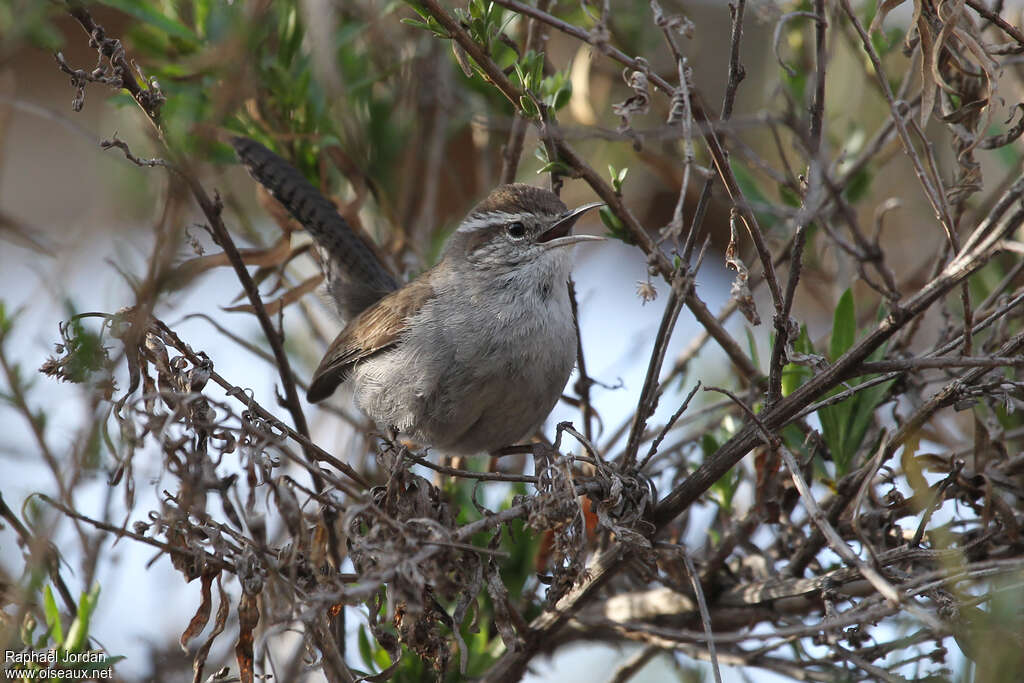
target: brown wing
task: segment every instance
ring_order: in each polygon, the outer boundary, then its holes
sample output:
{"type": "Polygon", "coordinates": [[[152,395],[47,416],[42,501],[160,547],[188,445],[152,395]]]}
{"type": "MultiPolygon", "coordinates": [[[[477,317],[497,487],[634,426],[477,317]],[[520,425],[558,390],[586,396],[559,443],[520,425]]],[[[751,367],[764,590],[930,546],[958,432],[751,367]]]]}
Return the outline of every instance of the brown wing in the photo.
{"type": "Polygon", "coordinates": [[[369,357],[394,345],[406,327],[407,320],[417,312],[435,293],[425,274],[401,289],[386,296],[350,321],[330,346],[314,374],[307,393],[307,401],[314,403],[329,397],[347,377],[355,362],[369,357]]]}

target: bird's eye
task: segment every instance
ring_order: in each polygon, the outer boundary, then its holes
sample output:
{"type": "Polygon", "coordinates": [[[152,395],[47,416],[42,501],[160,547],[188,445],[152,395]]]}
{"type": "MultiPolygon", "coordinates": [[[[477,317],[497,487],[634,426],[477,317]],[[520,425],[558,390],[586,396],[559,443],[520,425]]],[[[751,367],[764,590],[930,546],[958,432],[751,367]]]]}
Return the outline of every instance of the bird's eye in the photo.
{"type": "Polygon", "coordinates": [[[506,226],[506,232],[510,238],[518,240],[524,238],[526,234],[526,228],[522,222],[517,221],[511,223],[506,226]]]}

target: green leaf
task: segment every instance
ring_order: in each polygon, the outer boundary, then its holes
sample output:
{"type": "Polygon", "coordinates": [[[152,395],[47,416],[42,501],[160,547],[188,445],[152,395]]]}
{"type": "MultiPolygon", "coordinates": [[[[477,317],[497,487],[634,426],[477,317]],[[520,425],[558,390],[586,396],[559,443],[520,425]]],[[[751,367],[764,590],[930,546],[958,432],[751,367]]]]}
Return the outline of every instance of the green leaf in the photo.
{"type": "Polygon", "coordinates": [[[734,496],[743,478],[743,469],[737,465],[728,470],[709,490],[710,495],[720,506],[725,512],[730,512],[734,496]]]}
{"type": "Polygon", "coordinates": [[[527,78],[522,62],[516,62],[513,67],[516,78],[516,84],[523,88],[527,88],[527,78]]]}
{"type": "Polygon", "coordinates": [[[56,604],[51,588],[48,585],[44,587],[44,614],[49,632],[57,644],[63,644],[64,637],[59,610],[56,604]]]}
{"type": "Polygon", "coordinates": [[[804,101],[807,87],[807,74],[803,71],[798,71],[792,76],[784,70],[781,76],[781,81],[789,91],[793,99],[797,101],[804,101]]]}
{"type": "Polygon", "coordinates": [[[553,110],[558,111],[568,104],[572,96],[572,89],[571,84],[556,91],[549,105],[553,110]]]}
{"type": "Polygon", "coordinates": [[[855,309],[851,290],[848,288],[842,295],[836,307],[829,352],[831,361],[835,361],[853,345],[856,333],[856,324],[855,309]]]}
{"type": "Polygon", "coordinates": [[[429,31],[432,31],[431,27],[425,22],[410,18],[402,18],[400,22],[407,25],[429,31]]]}
{"type": "Polygon", "coordinates": [[[530,119],[539,118],[539,111],[532,99],[524,95],[520,97],[519,104],[524,118],[530,119]]]}
{"type": "Polygon", "coordinates": [[[546,164],[540,169],[537,172],[537,174],[552,173],[556,173],[560,175],[567,175],[572,171],[564,162],[558,161],[553,161],[546,164]]]}
{"type": "Polygon", "coordinates": [[[374,662],[373,649],[368,636],[364,627],[361,624],[357,633],[357,642],[360,655],[365,665],[372,671],[376,671],[374,662]]]}
{"type": "Polygon", "coordinates": [[[802,204],[802,198],[788,186],[779,184],[779,194],[784,204],[793,207],[800,207],[802,204]]]}
{"type": "Polygon", "coordinates": [[[543,79],[543,75],[544,57],[543,53],[532,53],[532,59],[530,63],[531,81],[531,87],[538,89],[542,87],[543,79]]]}
{"type": "Polygon", "coordinates": [[[622,186],[630,168],[626,167],[620,170],[615,168],[613,165],[609,164],[608,167],[611,182],[616,193],[621,195],[622,186]]]}
{"type": "MultiPolygon", "coordinates": [[[[823,436],[831,452],[837,468],[837,475],[842,476],[849,466],[852,456],[859,444],[851,443],[848,434],[854,407],[852,397],[837,404],[819,410],[823,436]]],[[[829,359],[833,362],[852,346],[856,335],[855,310],[851,290],[847,289],[840,298],[835,311],[829,349],[829,359]]],[[[841,388],[832,393],[839,393],[841,388]]]]}
{"type": "Polygon", "coordinates": [[[756,368],[760,369],[760,364],[756,341],[752,331],[749,327],[745,327],[745,331],[748,345],[748,351],[753,364],[756,368]]]}
{"type": "Polygon", "coordinates": [[[199,38],[193,31],[183,24],[157,11],[151,3],[142,3],[135,0],[99,0],[101,4],[114,8],[137,19],[141,22],[152,26],[169,35],[189,42],[196,45],[200,42],[199,38]]]}
{"type": "Polygon", "coordinates": [[[867,193],[871,185],[872,177],[867,168],[861,168],[849,179],[844,190],[845,197],[850,203],[855,203],[862,199],[867,193]]]}
{"type": "Polygon", "coordinates": [[[423,20],[427,20],[431,16],[427,10],[419,3],[414,0],[406,0],[406,4],[418,14],[423,20]]]}
{"type": "Polygon", "coordinates": [[[10,332],[13,327],[15,319],[15,315],[8,315],[6,309],[4,301],[0,300],[0,339],[10,332]]]}
{"type": "MultiPolygon", "coordinates": [[[[36,643],[33,643],[33,636],[36,626],[38,625],[35,617],[27,613],[20,626],[20,638],[22,643],[31,647],[35,647],[36,643]]],[[[39,646],[34,649],[41,649],[39,646]]]]}
{"type": "Polygon", "coordinates": [[[97,583],[88,593],[82,593],[78,607],[78,612],[68,632],[67,640],[64,645],[65,652],[80,652],[87,641],[91,616],[97,604],[100,588],[97,583]]]}
{"type": "MultiPolygon", "coordinates": [[[[854,458],[862,446],[865,435],[873,420],[875,411],[895,379],[861,390],[837,404],[823,408],[819,411],[823,436],[832,454],[836,467],[837,477],[842,477],[855,466],[854,458]]],[[[830,343],[830,356],[833,361],[852,347],[856,336],[855,310],[852,295],[849,289],[841,296],[835,312],[832,336],[830,343]]],[[[884,346],[870,357],[874,360],[884,357],[886,347],[884,346]]],[[[867,381],[878,375],[860,377],[859,382],[867,381]]],[[[841,386],[829,394],[834,395],[845,389],[841,386]]]]}
{"type": "MultiPolygon", "coordinates": [[[[793,363],[789,363],[784,366],[782,373],[782,395],[787,396],[809,379],[814,374],[809,366],[793,363]]],[[[807,355],[816,353],[808,335],[806,325],[801,327],[799,336],[793,342],[793,348],[795,352],[807,355]]]]}
{"type": "MultiPolygon", "coordinates": [[[[760,187],[757,181],[744,164],[735,162],[730,157],[730,165],[739,187],[748,203],[766,205],[771,204],[765,193],[760,187]]],[[[775,215],[754,208],[754,212],[758,221],[765,230],[771,229],[779,221],[775,215]]]]}
{"type": "MultiPolygon", "coordinates": [[[[857,393],[854,398],[855,402],[850,419],[850,425],[848,430],[849,442],[859,448],[862,444],[865,435],[872,421],[874,413],[891,386],[896,380],[894,379],[872,386],[857,393]]],[[[872,378],[868,376],[865,380],[872,378]]]]}
{"type": "Polygon", "coordinates": [[[389,667],[392,663],[391,658],[383,647],[377,647],[374,652],[374,660],[378,670],[383,670],[389,667]]]}
{"type": "MultiPolygon", "coordinates": [[[[741,467],[735,466],[727,471],[723,476],[710,487],[709,492],[712,499],[725,511],[730,511],[732,502],[743,476],[743,471],[741,467]]],[[[701,447],[705,463],[718,450],[719,444],[716,438],[710,433],[705,433],[701,439],[701,447]]]]}
{"type": "Polygon", "coordinates": [[[702,437],[701,442],[701,447],[705,461],[713,455],[719,449],[719,444],[713,435],[709,433],[705,433],[702,437]]]}
{"type": "Polygon", "coordinates": [[[609,207],[604,206],[599,209],[599,215],[602,221],[609,231],[610,236],[620,240],[627,244],[634,244],[632,238],[627,231],[625,225],[614,213],[609,207]]]}

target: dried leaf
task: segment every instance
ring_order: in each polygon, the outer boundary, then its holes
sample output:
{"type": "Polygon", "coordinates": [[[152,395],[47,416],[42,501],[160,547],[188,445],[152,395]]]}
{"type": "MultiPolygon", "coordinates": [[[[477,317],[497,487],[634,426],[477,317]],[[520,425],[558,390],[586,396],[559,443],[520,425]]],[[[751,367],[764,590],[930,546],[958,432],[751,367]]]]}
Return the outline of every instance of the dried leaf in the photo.
{"type": "Polygon", "coordinates": [[[692,38],[695,30],[695,25],[688,17],[676,15],[666,16],[657,0],[650,0],[650,4],[653,14],[655,24],[660,28],[675,31],[687,38],[692,38]]]}
{"type": "Polygon", "coordinates": [[[489,561],[486,584],[488,593],[491,597],[495,612],[494,625],[497,629],[502,640],[508,650],[517,651],[522,647],[523,641],[513,626],[526,626],[523,619],[511,604],[508,592],[495,565],[489,561]]]}
{"type": "Polygon", "coordinates": [[[998,492],[994,491],[992,481],[989,477],[985,476],[985,487],[986,511],[991,507],[994,511],[996,516],[1001,523],[1008,537],[1014,541],[1020,540],[1020,532],[1019,525],[1013,510],[1001,496],[998,492]]]}
{"type": "MultiPolygon", "coordinates": [[[[875,16],[869,28],[869,33],[873,32],[881,28],[881,26],[889,12],[890,12],[896,7],[902,4],[906,0],[882,0],[878,8],[875,16]]],[[[915,0],[915,5],[919,4],[920,0],[915,0]]]]}
{"type": "Polygon", "coordinates": [[[627,71],[623,75],[626,82],[634,94],[622,102],[612,105],[613,112],[627,120],[632,116],[645,114],[649,111],[650,99],[647,73],[640,71],[627,71]]]}
{"type": "Polygon", "coordinates": [[[197,652],[193,664],[193,683],[200,683],[207,657],[214,641],[224,631],[229,613],[229,602],[228,597],[222,586],[220,574],[217,574],[217,580],[219,599],[218,611],[216,615],[214,627],[209,636],[197,652]]]}
{"type": "MultiPolygon", "coordinates": [[[[639,151],[641,147],[640,137],[632,130],[631,117],[646,114],[649,110],[650,101],[649,86],[649,80],[645,70],[637,70],[630,72],[627,68],[623,73],[623,78],[632,90],[634,94],[622,102],[612,105],[613,112],[621,117],[621,122],[617,129],[619,133],[630,135],[633,139],[633,148],[639,151]]],[[[638,59],[644,69],[646,68],[646,63],[638,59]]]]}
{"type": "Polygon", "coordinates": [[[1003,134],[982,139],[977,146],[982,149],[995,149],[1009,144],[1017,140],[1024,132],[1024,103],[1019,103],[1012,108],[1010,117],[1007,121],[1007,124],[1011,122],[1015,113],[1019,110],[1022,113],[1021,120],[1003,134]]]}
{"type": "Polygon", "coordinates": [[[257,601],[257,596],[243,591],[238,608],[239,634],[235,649],[236,659],[239,669],[239,678],[242,683],[254,683],[254,663],[253,658],[254,630],[259,621],[260,616],[257,601]]]}
{"type": "Polygon", "coordinates": [[[920,113],[920,125],[922,129],[926,126],[933,110],[934,110],[938,87],[934,79],[935,70],[933,61],[935,57],[933,49],[934,44],[927,20],[920,16],[920,5],[915,7],[915,20],[920,38],[922,91],[922,101],[920,113]]]}
{"type": "MultiPolygon", "coordinates": [[[[320,275],[312,276],[295,287],[289,290],[275,300],[265,303],[264,307],[268,315],[276,315],[286,306],[298,301],[301,297],[310,292],[315,290],[324,280],[324,275],[320,275]]],[[[237,312],[254,313],[255,311],[251,304],[236,305],[238,306],[223,307],[223,310],[230,312],[237,312]]]]}
{"type": "Polygon", "coordinates": [[[955,0],[952,15],[945,20],[932,46],[933,55],[930,61],[931,73],[934,83],[951,95],[958,95],[957,89],[947,83],[938,70],[942,51],[947,41],[954,31],[958,20],[962,12],[964,0],[955,0]]]}
{"type": "Polygon", "coordinates": [[[208,622],[212,610],[211,597],[211,589],[212,581],[220,574],[208,573],[201,576],[201,603],[185,630],[180,637],[179,643],[183,650],[187,652],[187,643],[198,635],[208,622]]]}
{"type": "Polygon", "coordinates": [[[737,276],[731,286],[730,293],[731,297],[735,299],[741,312],[751,325],[757,326],[761,323],[749,284],[749,271],[738,255],[738,249],[736,225],[738,213],[733,208],[730,218],[730,241],[727,247],[725,255],[726,266],[736,271],[737,276]]]}
{"type": "Polygon", "coordinates": [[[472,78],[474,72],[472,66],[469,56],[456,40],[452,40],[451,43],[453,53],[456,61],[467,78],[472,78]]]}
{"type": "Polygon", "coordinates": [[[302,512],[295,494],[283,479],[279,479],[267,481],[274,494],[277,508],[294,542],[301,545],[304,537],[304,524],[302,512]]]}
{"type": "MultiPolygon", "coordinates": [[[[264,249],[240,249],[239,253],[244,263],[250,266],[278,266],[287,259],[290,253],[290,238],[288,234],[283,234],[272,247],[264,249]]],[[[230,266],[230,262],[224,252],[212,254],[191,259],[180,264],[169,274],[168,278],[173,281],[188,282],[203,273],[217,267],[230,266]]]]}
{"type": "Polygon", "coordinates": [[[916,496],[921,500],[927,500],[930,495],[930,488],[923,474],[923,469],[922,465],[915,456],[920,442],[919,437],[915,436],[907,439],[901,454],[901,466],[908,483],[916,496]]]}
{"type": "Polygon", "coordinates": [[[764,515],[765,520],[774,523],[778,523],[781,507],[781,496],[778,476],[780,465],[780,459],[777,450],[761,446],[756,450],[754,459],[756,476],[756,506],[764,515]]]}
{"type": "Polygon", "coordinates": [[[984,107],[988,105],[988,99],[969,102],[949,113],[942,116],[941,120],[948,123],[962,123],[971,117],[976,115],[984,107]]]}

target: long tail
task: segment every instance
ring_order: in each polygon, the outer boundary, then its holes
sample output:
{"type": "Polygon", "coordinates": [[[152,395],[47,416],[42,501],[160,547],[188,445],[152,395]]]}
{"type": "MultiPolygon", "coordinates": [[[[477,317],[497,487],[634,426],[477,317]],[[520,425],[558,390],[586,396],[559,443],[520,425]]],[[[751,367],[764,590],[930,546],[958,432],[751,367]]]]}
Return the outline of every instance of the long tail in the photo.
{"type": "Polygon", "coordinates": [[[270,192],[309,233],[326,256],[322,261],[330,290],[343,317],[349,320],[387,293],[397,289],[398,285],[394,277],[373,251],[356,233],[328,200],[288,162],[258,142],[244,137],[235,137],[230,140],[237,155],[253,177],[270,192]]]}

